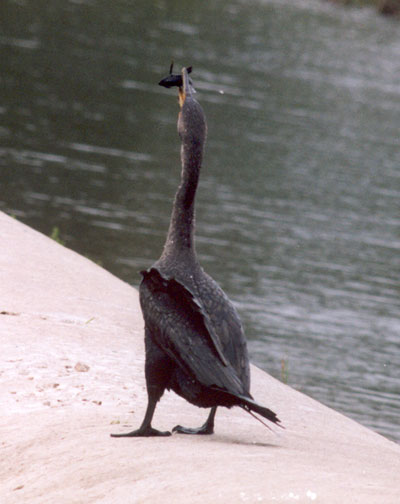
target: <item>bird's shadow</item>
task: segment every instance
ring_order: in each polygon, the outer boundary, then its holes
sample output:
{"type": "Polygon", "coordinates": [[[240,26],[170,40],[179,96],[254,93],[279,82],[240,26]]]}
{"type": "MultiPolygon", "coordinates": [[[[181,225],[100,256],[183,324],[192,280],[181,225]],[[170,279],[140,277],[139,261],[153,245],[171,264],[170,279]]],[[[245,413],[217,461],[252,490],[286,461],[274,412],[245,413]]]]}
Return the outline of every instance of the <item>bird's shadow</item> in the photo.
{"type": "Polygon", "coordinates": [[[270,443],[266,442],[254,441],[247,441],[242,439],[228,438],[224,438],[220,437],[219,439],[214,441],[220,442],[226,444],[237,445],[242,446],[253,447],[274,448],[280,448],[282,447],[278,444],[270,443]]]}
{"type": "MultiPolygon", "coordinates": [[[[282,448],[278,438],[276,443],[259,441],[252,441],[228,435],[220,434],[210,436],[206,436],[207,441],[214,443],[219,443],[228,445],[236,445],[250,447],[275,448],[282,448]]],[[[202,435],[201,437],[203,440],[204,438],[202,435]]]]}

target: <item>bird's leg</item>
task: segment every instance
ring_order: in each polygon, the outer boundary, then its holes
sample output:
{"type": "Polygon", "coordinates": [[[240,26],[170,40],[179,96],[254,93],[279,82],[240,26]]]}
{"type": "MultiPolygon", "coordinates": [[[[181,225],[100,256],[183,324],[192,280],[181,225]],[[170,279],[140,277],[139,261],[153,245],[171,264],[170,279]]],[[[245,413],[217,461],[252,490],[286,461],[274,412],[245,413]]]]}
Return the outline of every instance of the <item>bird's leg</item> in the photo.
{"type": "Polygon", "coordinates": [[[183,427],[179,425],[175,426],[171,431],[184,434],[195,434],[208,435],[214,433],[214,420],[217,408],[215,405],[211,410],[209,415],[204,425],[198,428],[189,428],[183,427]]]}
{"type": "Polygon", "coordinates": [[[127,433],[111,434],[111,437],[140,437],[163,436],[170,436],[172,432],[166,431],[160,431],[155,429],[151,426],[151,422],[153,417],[158,398],[154,397],[149,390],[149,395],[147,409],[142,423],[139,429],[127,433]]]}

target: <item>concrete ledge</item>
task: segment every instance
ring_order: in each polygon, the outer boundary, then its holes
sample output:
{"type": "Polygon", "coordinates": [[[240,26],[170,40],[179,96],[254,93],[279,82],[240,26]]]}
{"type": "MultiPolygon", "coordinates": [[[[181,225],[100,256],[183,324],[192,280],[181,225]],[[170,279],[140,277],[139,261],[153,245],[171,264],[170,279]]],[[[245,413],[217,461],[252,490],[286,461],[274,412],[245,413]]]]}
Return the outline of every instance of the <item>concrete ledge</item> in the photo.
{"type": "MultiPolygon", "coordinates": [[[[270,432],[240,409],[217,412],[215,436],[194,438],[176,435],[169,438],[131,439],[111,439],[108,434],[139,426],[147,403],[143,371],[143,325],[136,290],[93,263],[0,212],[0,334],[1,348],[0,389],[1,427],[0,492],[2,503],[172,503],[308,502],[396,504],[400,502],[400,446],[294,390],[253,367],[252,374],[252,392],[259,401],[277,412],[286,427],[286,431],[270,432]]],[[[196,426],[206,419],[207,412],[191,406],[173,394],[166,394],[157,410],[154,421],[155,427],[165,430],[178,423],[196,426]]]]}

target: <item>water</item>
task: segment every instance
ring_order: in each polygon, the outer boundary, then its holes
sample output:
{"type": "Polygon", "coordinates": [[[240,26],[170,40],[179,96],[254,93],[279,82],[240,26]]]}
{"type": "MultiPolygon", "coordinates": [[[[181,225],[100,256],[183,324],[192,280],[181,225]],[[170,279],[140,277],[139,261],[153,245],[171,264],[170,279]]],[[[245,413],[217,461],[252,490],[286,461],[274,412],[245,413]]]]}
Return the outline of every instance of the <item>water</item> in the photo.
{"type": "Polygon", "coordinates": [[[49,235],[55,225],[68,246],[97,261],[118,276],[137,286],[139,270],[149,266],[161,251],[179,175],[179,141],[176,134],[177,102],[175,94],[155,85],[166,74],[172,57],[179,66],[193,64],[197,92],[209,122],[209,136],[197,207],[197,247],[203,266],[222,286],[237,305],[245,326],[252,360],[278,378],[385,435],[399,442],[400,392],[400,159],[398,133],[400,129],[400,35],[398,23],[379,18],[372,10],[345,10],[311,0],[291,1],[135,2],[134,8],[127,2],[65,1],[46,3],[4,0],[1,4],[0,58],[2,62],[0,120],[1,209],[49,235]]]}

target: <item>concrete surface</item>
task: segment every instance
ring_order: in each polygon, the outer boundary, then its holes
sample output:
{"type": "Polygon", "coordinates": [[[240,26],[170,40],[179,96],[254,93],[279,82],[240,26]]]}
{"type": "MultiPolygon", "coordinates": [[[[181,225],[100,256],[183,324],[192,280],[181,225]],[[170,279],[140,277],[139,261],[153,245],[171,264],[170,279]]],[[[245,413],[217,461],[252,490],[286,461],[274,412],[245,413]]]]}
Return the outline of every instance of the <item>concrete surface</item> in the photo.
{"type": "MultiPolygon", "coordinates": [[[[110,438],[109,433],[132,429],[141,423],[146,403],[143,369],[143,325],[136,290],[93,263],[0,212],[0,339],[1,343],[0,392],[0,502],[5,504],[20,503],[193,503],[290,502],[399,504],[400,500],[400,446],[281,383],[256,368],[252,369],[252,391],[257,400],[276,411],[286,427],[285,431],[275,428],[272,433],[240,409],[220,410],[217,414],[215,436],[189,437],[176,434],[168,438],[110,438]]],[[[197,426],[207,417],[207,411],[193,407],[171,393],[163,398],[156,412],[154,426],[163,430],[171,429],[176,423],[197,426]]]]}

